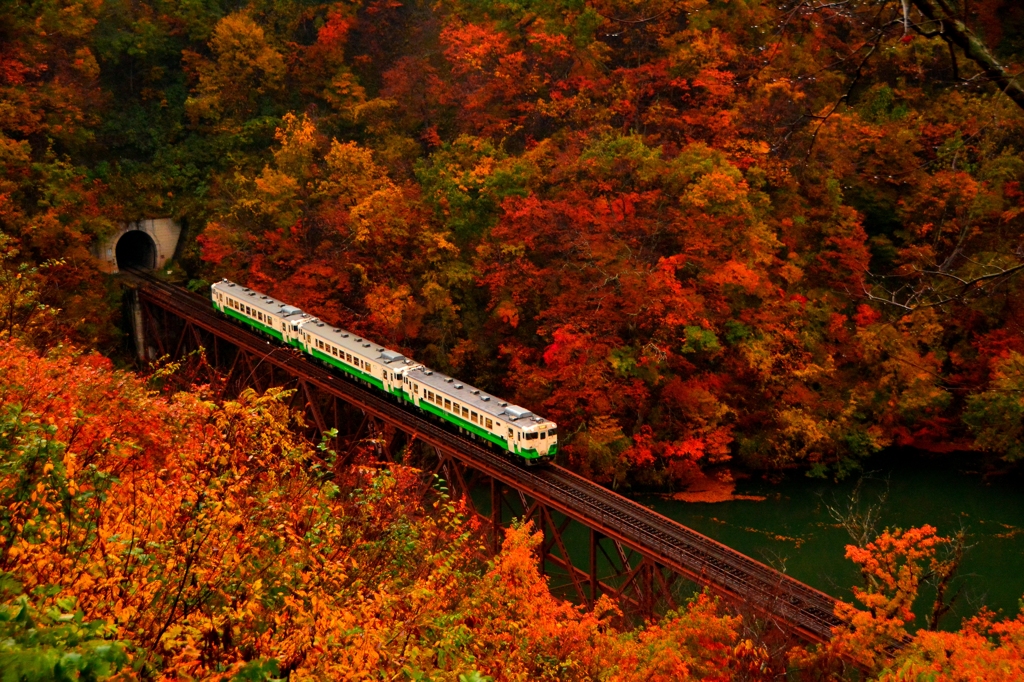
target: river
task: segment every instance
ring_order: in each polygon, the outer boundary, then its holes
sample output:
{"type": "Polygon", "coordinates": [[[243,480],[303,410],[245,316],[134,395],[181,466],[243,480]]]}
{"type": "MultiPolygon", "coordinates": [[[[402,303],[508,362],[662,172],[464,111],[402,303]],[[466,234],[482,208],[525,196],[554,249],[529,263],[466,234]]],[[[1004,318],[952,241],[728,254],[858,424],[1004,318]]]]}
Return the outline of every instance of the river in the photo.
{"type": "MultiPolygon", "coordinates": [[[[736,494],[765,497],[763,501],[741,500],[713,503],[686,503],[648,494],[634,497],[659,512],[825,592],[842,599],[852,600],[851,586],[860,581],[855,565],[844,558],[844,547],[851,537],[832,519],[827,507],[847,507],[859,480],[861,506],[885,496],[877,526],[906,528],[928,524],[935,526],[941,535],[951,535],[962,527],[968,532],[968,546],[956,586],[962,590],[952,612],[942,622],[943,629],[957,628],[962,618],[974,614],[983,604],[1007,617],[1017,615],[1024,592],[1024,475],[1021,471],[986,478],[978,469],[978,456],[928,456],[891,449],[867,462],[864,475],[836,483],[794,474],[774,483],[755,476],[738,482],[736,494]]],[[[934,596],[923,592],[917,608],[920,626],[934,596]]]]}

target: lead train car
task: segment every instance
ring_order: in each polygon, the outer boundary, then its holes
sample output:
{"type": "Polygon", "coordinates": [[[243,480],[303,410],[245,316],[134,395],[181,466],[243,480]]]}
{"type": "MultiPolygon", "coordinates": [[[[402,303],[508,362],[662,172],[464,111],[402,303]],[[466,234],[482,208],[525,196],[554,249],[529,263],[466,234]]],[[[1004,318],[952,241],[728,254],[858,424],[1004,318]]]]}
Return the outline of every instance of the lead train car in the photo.
{"type": "Polygon", "coordinates": [[[536,465],[552,459],[557,451],[557,426],[552,422],[414,362],[402,355],[345,330],[331,326],[295,307],[225,279],[211,286],[211,300],[216,310],[284,343],[295,347],[311,357],[396,399],[457,427],[477,438],[516,456],[526,465],[536,465]]]}

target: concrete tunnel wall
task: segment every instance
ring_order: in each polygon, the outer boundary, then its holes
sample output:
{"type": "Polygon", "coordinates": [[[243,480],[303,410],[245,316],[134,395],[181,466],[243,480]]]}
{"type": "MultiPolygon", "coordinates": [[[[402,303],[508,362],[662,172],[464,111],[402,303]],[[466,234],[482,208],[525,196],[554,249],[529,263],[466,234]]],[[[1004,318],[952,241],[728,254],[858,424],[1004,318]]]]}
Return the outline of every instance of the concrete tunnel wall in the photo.
{"type": "Polygon", "coordinates": [[[137,261],[152,261],[151,267],[157,269],[164,267],[174,255],[181,233],[181,226],[175,220],[168,218],[142,220],[124,225],[122,229],[100,244],[94,250],[94,254],[100,262],[100,266],[103,271],[111,273],[118,273],[118,244],[125,235],[131,232],[139,232],[149,237],[153,247],[152,258],[147,254],[132,253],[126,250],[135,247],[146,248],[147,242],[138,235],[129,236],[130,242],[121,244],[121,255],[137,261]]]}

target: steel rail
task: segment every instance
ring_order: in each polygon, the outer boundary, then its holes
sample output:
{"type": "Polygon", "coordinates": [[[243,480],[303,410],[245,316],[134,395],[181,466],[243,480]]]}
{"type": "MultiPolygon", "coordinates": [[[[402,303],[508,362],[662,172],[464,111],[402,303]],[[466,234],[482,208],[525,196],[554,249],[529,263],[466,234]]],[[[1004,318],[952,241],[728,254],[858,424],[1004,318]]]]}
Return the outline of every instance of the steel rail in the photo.
{"type": "Polygon", "coordinates": [[[261,362],[267,362],[390,423],[501,482],[526,493],[554,509],[682,575],[725,596],[743,602],[765,616],[777,618],[809,641],[824,642],[843,621],[835,615],[836,599],[601,486],[557,466],[526,470],[498,454],[351,380],[335,374],[293,349],[270,344],[266,339],[217,315],[209,300],[159,280],[141,271],[130,271],[126,274],[140,282],[140,296],[238,347],[262,356],[261,362]]]}

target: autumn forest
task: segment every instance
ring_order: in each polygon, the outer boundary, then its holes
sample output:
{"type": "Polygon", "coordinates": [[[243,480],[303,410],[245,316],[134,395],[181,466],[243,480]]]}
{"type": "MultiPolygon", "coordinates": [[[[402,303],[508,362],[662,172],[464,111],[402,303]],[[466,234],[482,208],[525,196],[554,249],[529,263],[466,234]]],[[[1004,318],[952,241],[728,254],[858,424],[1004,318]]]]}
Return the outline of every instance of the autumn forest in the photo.
{"type": "Polygon", "coordinates": [[[631,622],[610,599],[587,611],[551,593],[536,561],[537,530],[528,524],[508,531],[501,552],[488,556],[479,521],[440,490],[432,508],[409,507],[417,472],[399,466],[332,469],[330,448],[307,440],[280,390],[222,398],[181,363],[136,363],[117,277],[101,269],[96,248],[130,221],[172,217],[184,231],[163,277],[201,294],[224,276],[257,289],[557,421],[561,465],[619,492],[676,491],[717,472],[848,480],[873,461],[906,451],[969,454],[980,468],[1020,476],[1024,439],[1024,6],[1009,0],[236,0],[0,0],[0,680],[198,679],[617,680],[1018,680],[1024,678],[1024,615],[987,611],[938,628],[964,539],[951,527],[880,528],[850,543],[845,552],[862,578],[830,644],[775,643],[707,591],[651,623],[631,622]],[[913,611],[927,583],[931,619],[913,611]]]}

